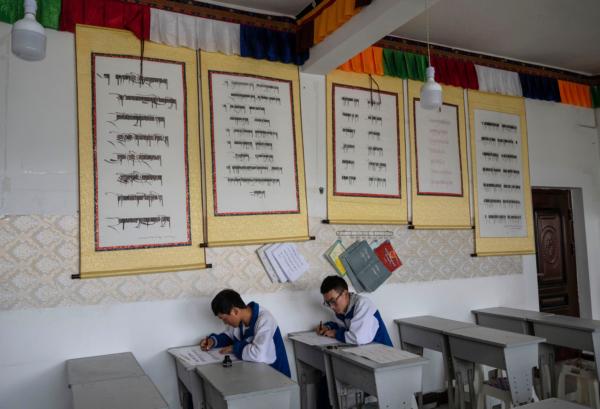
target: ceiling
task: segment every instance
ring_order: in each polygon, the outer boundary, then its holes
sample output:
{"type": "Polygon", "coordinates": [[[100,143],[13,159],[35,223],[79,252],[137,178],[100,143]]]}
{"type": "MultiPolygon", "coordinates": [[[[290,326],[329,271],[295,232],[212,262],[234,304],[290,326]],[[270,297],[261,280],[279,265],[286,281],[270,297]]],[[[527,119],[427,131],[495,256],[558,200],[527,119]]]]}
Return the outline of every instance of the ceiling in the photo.
{"type": "MultiPolygon", "coordinates": [[[[487,54],[594,75],[600,75],[600,0],[438,0],[430,9],[430,37],[432,43],[487,54]]],[[[311,2],[307,0],[201,0],[205,2],[271,14],[294,16],[311,2]]],[[[426,23],[424,12],[389,34],[421,41],[426,41],[425,29],[426,23]]]]}

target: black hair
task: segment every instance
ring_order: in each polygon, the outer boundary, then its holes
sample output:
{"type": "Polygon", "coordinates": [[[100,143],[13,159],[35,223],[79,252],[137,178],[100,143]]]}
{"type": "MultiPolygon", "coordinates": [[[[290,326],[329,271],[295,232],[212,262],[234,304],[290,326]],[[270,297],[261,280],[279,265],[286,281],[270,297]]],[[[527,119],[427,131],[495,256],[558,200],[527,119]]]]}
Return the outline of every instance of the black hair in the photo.
{"type": "Polygon", "coordinates": [[[224,289],[215,296],[211,302],[211,307],[214,314],[216,316],[219,314],[229,314],[234,307],[241,308],[245,308],[246,306],[239,293],[231,289],[224,289]]]}
{"type": "Polygon", "coordinates": [[[326,277],[322,282],[320,289],[321,294],[325,294],[332,290],[336,290],[341,293],[345,290],[348,290],[348,285],[344,279],[336,275],[332,275],[326,277]]]}

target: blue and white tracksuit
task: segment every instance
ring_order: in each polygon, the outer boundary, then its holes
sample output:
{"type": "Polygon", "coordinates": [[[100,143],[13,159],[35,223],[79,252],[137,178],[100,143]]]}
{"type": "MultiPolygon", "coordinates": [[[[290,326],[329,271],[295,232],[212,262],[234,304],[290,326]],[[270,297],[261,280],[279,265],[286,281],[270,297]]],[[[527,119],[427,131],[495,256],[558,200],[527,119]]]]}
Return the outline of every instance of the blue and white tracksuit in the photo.
{"type": "Polygon", "coordinates": [[[248,328],[241,322],[238,328],[228,327],[224,333],[210,335],[214,342],[214,348],[220,348],[233,345],[233,352],[237,358],[245,361],[266,363],[285,375],[291,377],[288,360],[284,344],[280,330],[272,314],[268,311],[264,309],[259,309],[259,305],[255,302],[251,302],[247,305],[252,308],[252,316],[248,328]]]}
{"type": "Polygon", "coordinates": [[[384,323],[379,312],[371,300],[361,295],[350,293],[350,301],[347,310],[345,314],[336,314],[337,322],[330,321],[324,324],[328,327],[336,330],[336,339],[344,343],[360,345],[374,342],[383,344],[393,347],[392,343],[384,323]]]}

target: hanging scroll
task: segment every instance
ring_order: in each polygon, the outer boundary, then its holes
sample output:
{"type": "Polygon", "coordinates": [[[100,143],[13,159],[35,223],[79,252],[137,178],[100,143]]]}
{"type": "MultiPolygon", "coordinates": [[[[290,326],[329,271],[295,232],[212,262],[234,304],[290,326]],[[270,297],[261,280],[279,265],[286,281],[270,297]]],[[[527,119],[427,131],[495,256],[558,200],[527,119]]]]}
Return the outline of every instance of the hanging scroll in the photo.
{"type": "Polygon", "coordinates": [[[338,71],[327,76],[327,141],[328,163],[328,193],[327,200],[328,222],[333,223],[358,224],[407,224],[405,153],[403,130],[403,108],[402,81],[391,77],[370,76],[338,71]]]}
{"type": "Polygon", "coordinates": [[[475,250],[477,255],[518,254],[530,254],[535,252],[532,219],[532,210],[524,100],[521,98],[493,95],[469,90],[469,107],[476,230],[475,250]]]}
{"type": "Polygon", "coordinates": [[[199,152],[197,128],[196,61],[195,52],[148,43],[145,47],[143,64],[140,64],[140,41],[127,31],[81,26],[76,29],[79,118],[81,259],[81,278],[139,273],[196,269],[205,267],[204,251],[200,246],[202,239],[199,152]]]}
{"type": "Polygon", "coordinates": [[[206,178],[207,190],[207,218],[208,242],[209,246],[262,243],[282,241],[308,240],[308,230],[299,95],[299,80],[297,67],[287,65],[212,53],[201,53],[206,178]]]}
{"type": "Polygon", "coordinates": [[[409,80],[408,85],[411,153],[412,183],[412,223],[415,228],[450,229],[471,228],[468,182],[463,90],[460,88],[443,86],[443,102],[441,110],[425,110],[420,107],[420,88],[423,83],[409,80]]]}

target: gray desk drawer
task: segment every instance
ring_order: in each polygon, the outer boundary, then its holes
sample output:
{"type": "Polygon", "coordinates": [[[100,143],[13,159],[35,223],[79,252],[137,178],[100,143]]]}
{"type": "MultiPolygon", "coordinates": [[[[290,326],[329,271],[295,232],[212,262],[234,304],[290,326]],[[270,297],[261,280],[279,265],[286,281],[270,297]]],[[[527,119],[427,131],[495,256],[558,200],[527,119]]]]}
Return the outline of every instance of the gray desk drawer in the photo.
{"type": "Polygon", "coordinates": [[[594,351],[594,347],[591,332],[565,327],[558,327],[555,325],[548,325],[541,321],[533,323],[536,336],[546,338],[547,343],[560,346],[589,351],[594,351]]]}
{"type": "Polygon", "coordinates": [[[377,391],[373,371],[359,366],[350,364],[349,362],[334,355],[331,356],[333,370],[336,380],[356,387],[372,395],[377,396],[377,391]]]}
{"type": "Polygon", "coordinates": [[[300,342],[293,341],[296,355],[296,359],[297,359],[325,373],[324,357],[324,353],[319,349],[315,347],[310,346],[300,342]]]}
{"type": "Polygon", "coordinates": [[[401,342],[441,352],[443,351],[444,339],[444,335],[440,333],[435,333],[412,326],[403,324],[398,324],[399,328],[401,342]]]}
{"type": "Polygon", "coordinates": [[[531,335],[533,335],[533,332],[531,328],[529,323],[525,319],[511,318],[507,317],[493,316],[485,314],[480,314],[476,313],[477,321],[478,325],[513,332],[531,335]]]}

